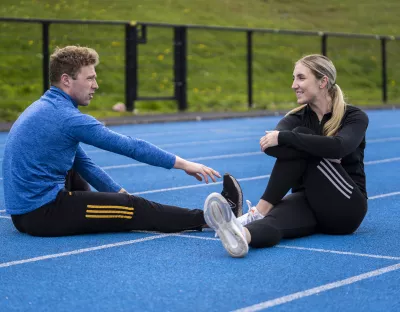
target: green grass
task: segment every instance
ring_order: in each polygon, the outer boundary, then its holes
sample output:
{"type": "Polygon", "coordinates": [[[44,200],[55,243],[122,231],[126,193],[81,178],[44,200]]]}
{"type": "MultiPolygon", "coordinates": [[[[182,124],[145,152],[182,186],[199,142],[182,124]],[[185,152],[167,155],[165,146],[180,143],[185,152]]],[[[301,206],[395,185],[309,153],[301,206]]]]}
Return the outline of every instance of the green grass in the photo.
{"type": "MultiPolygon", "coordinates": [[[[388,35],[399,35],[398,13],[400,9],[400,2],[395,0],[381,2],[371,1],[342,0],[331,3],[312,0],[298,1],[250,0],[246,1],[230,0],[173,0],[57,1],[20,1],[2,0],[0,7],[0,16],[5,17],[133,21],[285,29],[388,35]]],[[[246,69],[246,33],[195,29],[188,29],[188,89],[189,111],[200,111],[247,110],[246,69]]],[[[41,26],[37,24],[0,23],[0,120],[14,120],[22,110],[42,94],[41,26]]],[[[253,64],[254,78],[253,95],[256,109],[287,109],[294,106],[294,95],[290,89],[293,63],[304,54],[321,52],[320,37],[254,33],[254,50],[253,64]]],[[[101,62],[97,69],[100,87],[96,97],[85,111],[97,117],[115,116],[120,114],[110,111],[113,104],[124,101],[124,26],[67,25],[53,24],[50,28],[50,49],[69,44],[89,45],[100,53],[101,62]]],[[[328,56],[335,62],[338,72],[338,83],[347,95],[349,102],[360,105],[381,104],[381,86],[380,41],[371,39],[328,38],[328,56]]],[[[173,94],[173,33],[171,28],[148,27],[148,43],[139,46],[139,96],[169,96],[173,94]]],[[[400,41],[389,41],[388,46],[388,87],[389,103],[400,103],[400,41]]],[[[175,112],[177,104],[172,101],[136,102],[138,113],[175,112]]]]}

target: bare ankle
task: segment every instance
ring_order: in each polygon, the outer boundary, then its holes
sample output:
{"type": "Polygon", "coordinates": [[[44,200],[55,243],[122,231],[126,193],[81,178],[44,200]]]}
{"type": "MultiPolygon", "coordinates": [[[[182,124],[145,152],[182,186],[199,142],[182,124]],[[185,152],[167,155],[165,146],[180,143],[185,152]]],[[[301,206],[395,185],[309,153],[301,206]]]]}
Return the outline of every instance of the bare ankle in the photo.
{"type": "Polygon", "coordinates": [[[246,227],[242,228],[244,229],[245,238],[247,242],[247,244],[250,244],[251,240],[251,235],[249,231],[246,227]]]}
{"type": "Polygon", "coordinates": [[[266,216],[271,209],[272,209],[273,205],[267,201],[260,199],[256,207],[260,214],[263,214],[261,215],[266,216]]]}

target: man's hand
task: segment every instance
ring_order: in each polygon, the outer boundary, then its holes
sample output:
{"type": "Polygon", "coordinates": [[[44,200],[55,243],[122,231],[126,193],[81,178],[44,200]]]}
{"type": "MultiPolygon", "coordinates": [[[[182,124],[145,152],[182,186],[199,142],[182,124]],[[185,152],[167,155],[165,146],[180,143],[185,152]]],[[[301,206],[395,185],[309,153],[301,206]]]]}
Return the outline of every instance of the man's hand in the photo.
{"type": "Polygon", "coordinates": [[[261,137],[260,142],[261,151],[264,152],[265,150],[266,149],[270,147],[277,146],[278,144],[278,139],[279,131],[273,130],[275,131],[264,131],[266,132],[265,136],[261,137]]]}
{"type": "Polygon", "coordinates": [[[202,181],[204,177],[205,183],[207,183],[208,185],[209,180],[209,176],[213,182],[217,182],[215,176],[219,178],[221,178],[221,176],[218,172],[213,169],[202,164],[188,161],[176,156],[176,161],[174,167],[175,168],[184,170],[187,174],[192,176],[196,178],[198,181],[202,181]]]}

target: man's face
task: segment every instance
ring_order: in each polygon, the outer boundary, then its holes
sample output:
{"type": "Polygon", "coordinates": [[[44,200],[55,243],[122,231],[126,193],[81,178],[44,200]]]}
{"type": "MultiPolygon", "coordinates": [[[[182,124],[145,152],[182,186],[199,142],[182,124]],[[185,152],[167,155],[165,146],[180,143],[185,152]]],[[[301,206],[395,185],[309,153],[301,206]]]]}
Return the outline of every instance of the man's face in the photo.
{"type": "Polygon", "coordinates": [[[96,74],[94,65],[90,65],[81,68],[77,75],[76,79],[71,79],[71,84],[69,90],[69,94],[72,98],[78,105],[84,106],[88,106],[93,97],[95,92],[99,87],[96,80],[97,75],[96,74]]]}

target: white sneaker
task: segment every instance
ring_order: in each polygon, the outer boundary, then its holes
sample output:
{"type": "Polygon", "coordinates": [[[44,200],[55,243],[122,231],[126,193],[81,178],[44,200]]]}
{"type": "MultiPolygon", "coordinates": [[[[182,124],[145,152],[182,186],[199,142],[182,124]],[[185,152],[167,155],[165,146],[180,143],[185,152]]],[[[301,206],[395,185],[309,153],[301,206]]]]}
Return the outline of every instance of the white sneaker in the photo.
{"type": "Polygon", "coordinates": [[[211,193],[207,198],[204,205],[204,215],[206,223],[215,230],[227,252],[233,257],[244,257],[248,252],[249,248],[247,243],[242,225],[238,222],[225,198],[220,193],[211,193]]]}
{"type": "Polygon", "coordinates": [[[246,202],[248,206],[249,209],[247,213],[236,219],[242,224],[240,225],[244,226],[254,221],[259,220],[264,218],[264,216],[259,212],[255,206],[252,206],[251,202],[248,200],[246,200],[246,202]]]}

